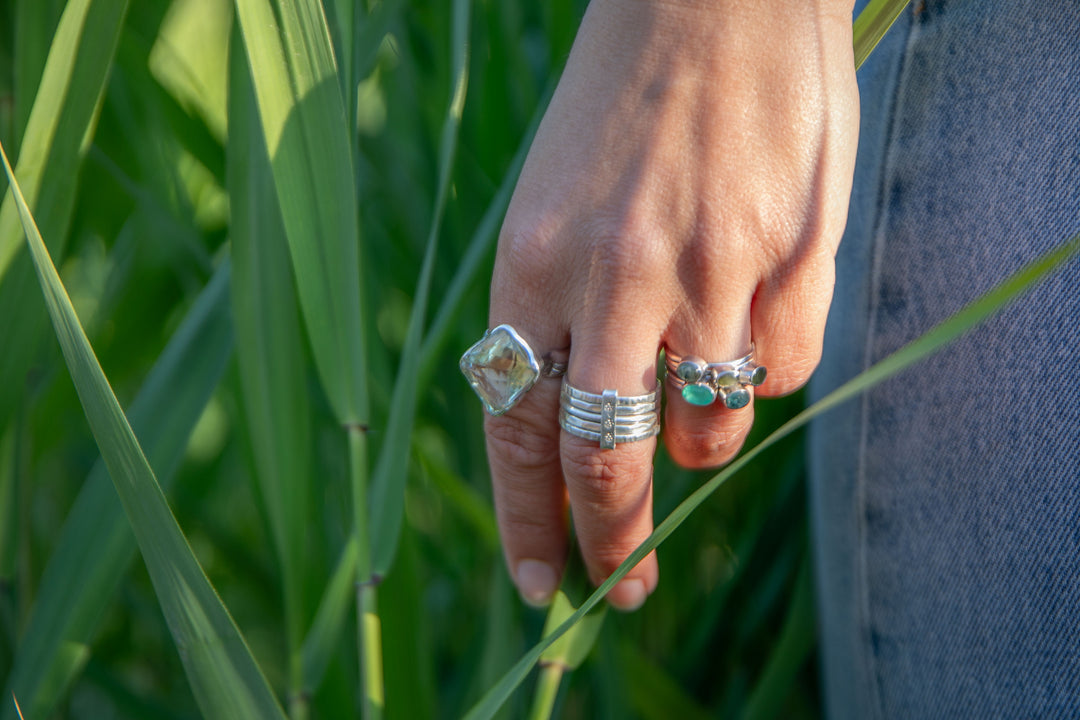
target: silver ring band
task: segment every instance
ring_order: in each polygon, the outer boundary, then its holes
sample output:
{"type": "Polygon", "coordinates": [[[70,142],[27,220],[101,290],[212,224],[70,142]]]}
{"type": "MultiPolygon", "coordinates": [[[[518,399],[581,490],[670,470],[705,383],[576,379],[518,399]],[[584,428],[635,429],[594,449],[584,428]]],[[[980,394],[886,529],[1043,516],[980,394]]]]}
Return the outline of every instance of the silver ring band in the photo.
{"type": "Polygon", "coordinates": [[[766,380],[767,370],[765,366],[756,364],[754,360],[754,347],[751,343],[750,352],[733,361],[709,363],[696,356],[681,356],[665,348],[665,364],[667,371],[667,379],[689,404],[706,406],[720,399],[728,409],[736,409],[746,406],[753,399],[753,388],[762,384],[766,380]]]}
{"type": "Polygon", "coordinates": [[[548,378],[560,378],[566,373],[568,366],[568,362],[557,362],[552,360],[548,355],[541,359],[540,368],[540,376],[548,378]]]}
{"type": "MultiPolygon", "coordinates": [[[[599,424],[596,418],[601,416],[601,413],[596,413],[587,411],[572,405],[563,405],[560,410],[566,413],[570,417],[587,424],[596,424],[598,427],[590,429],[599,429],[599,424]]],[[[619,421],[619,427],[627,429],[633,426],[651,424],[655,423],[652,415],[644,415],[639,419],[626,419],[626,416],[620,416],[619,421]]]]}
{"type": "MultiPolygon", "coordinates": [[[[592,442],[599,442],[602,449],[614,449],[614,445],[609,448],[602,442],[604,435],[598,430],[576,424],[582,422],[571,417],[567,418],[560,410],[560,423],[564,430],[573,435],[592,442]]],[[[612,441],[614,444],[632,442],[656,436],[660,430],[660,423],[654,423],[639,430],[630,431],[621,429],[615,433],[612,441]]]]}
{"type": "Polygon", "coordinates": [[[602,449],[614,449],[619,442],[632,442],[655,436],[659,431],[659,388],[651,393],[638,396],[619,396],[615,390],[606,390],[600,394],[588,393],[572,386],[564,379],[560,396],[559,425],[570,434],[599,444],[602,449]]]}
{"type": "MultiPolygon", "coordinates": [[[[659,392],[659,388],[653,392],[638,396],[615,396],[615,402],[621,408],[635,409],[642,408],[654,408],[659,392]]],[[[564,382],[562,391],[579,404],[600,406],[604,399],[604,395],[585,392],[564,382]]]]}

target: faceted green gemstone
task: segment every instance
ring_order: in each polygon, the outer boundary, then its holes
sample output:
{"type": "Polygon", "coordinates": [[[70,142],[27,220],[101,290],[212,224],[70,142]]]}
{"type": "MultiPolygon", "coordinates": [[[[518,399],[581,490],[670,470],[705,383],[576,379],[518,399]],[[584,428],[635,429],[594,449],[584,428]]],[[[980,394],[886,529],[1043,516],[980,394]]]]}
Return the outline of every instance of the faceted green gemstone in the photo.
{"type": "Polygon", "coordinates": [[[489,413],[493,415],[500,415],[514,406],[524,393],[534,385],[539,377],[539,365],[530,347],[510,326],[501,325],[488,333],[462,356],[460,363],[461,370],[489,413]]]}
{"type": "Polygon", "coordinates": [[[688,403],[699,406],[706,406],[710,404],[714,401],[716,394],[712,388],[706,385],[698,384],[688,384],[682,388],[681,395],[688,403]]]}

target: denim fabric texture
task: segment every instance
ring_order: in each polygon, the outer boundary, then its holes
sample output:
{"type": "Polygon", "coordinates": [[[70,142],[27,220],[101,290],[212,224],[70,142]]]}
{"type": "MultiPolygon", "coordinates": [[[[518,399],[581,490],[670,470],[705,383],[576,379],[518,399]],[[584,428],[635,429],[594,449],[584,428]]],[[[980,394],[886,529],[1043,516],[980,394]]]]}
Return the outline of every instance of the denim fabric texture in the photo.
{"type": "MultiPolygon", "coordinates": [[[[830,718],[1080,718],[1080,262],[1074,260],[1019,301],[935,356],[824,417],[810,428],[810,492],[826,709],[830,718]]],[[[848,225],[837,260],[837,282],[822,362],[810,386],[817,398],[942,321],[1024,265],[1080,231],[1080,2],[926,0],[914,2],[859,73],[862,105],[860,148],[848,225]]]]}

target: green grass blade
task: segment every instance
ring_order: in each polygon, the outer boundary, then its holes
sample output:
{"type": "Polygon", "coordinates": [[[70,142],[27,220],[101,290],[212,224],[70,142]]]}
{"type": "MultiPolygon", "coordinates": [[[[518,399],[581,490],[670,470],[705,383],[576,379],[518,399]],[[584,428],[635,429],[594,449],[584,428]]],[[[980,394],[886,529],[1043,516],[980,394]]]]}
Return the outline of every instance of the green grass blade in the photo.
{"type": "Polygon", "coordinates": [[[311,463],[311,411],[307,393],[303,339],[286,238],[249,75],[238,36],[235,32],[230,61],[228,172],[233,266],[232,300],[237,336],[237,349],[244,413],[259,485],[281,569],[285,611],[285,632],[290,660],[290,690],[298,696],[301,682],[300,654],[305,618],[302,601],[304,559],[311,463]]]}
{"type": "Polygon", "coordinates": [[[448,336],[452,322],[460,311],[467,292],[472,286],[476,276],[491,252],[496,240],[501,223],[537,128],[550,99],[554,86],[552,86],[541,100],[496,193],[477,226],[446,292],[440,299],[438,309],[424,341],[418,373],[417,387],[426,387],[438,362],[442,361],[440,351],[448,336]]]}
{"type": "MultiPolygon", "coordinates": [[[[55,35],[20,147],[18,169],[29,205],[36,213],[50,220],[43,228],[58,242],[66,230],[80,165],[84,156],[128,4],[127,0],[72,0],[66,6],[55,35]]],[[[22,246],[22,231],[18,209],[9,191],[0,207],[0,283],[4,280],[14,258],[22,246]]]]}
{"type": "Polygon", "coordinates": [[[366,361],[363,353],[358,217],[350,140],[327,24],[319,0],[276,1],[273,9],[267,0],[236,0],[236,6],[289,246],[301,306],[317,369],[336,418],[345,426],[367,423],[366,361]]]}
{"type": "Polygon", "coordinates": [[[363,0],[328,0],[324,5],[328,27],[335,51],[340,86],[346,118],[346,127],[353,133],[356,126],[356,90],[360,79],[355,75],[356,37],[359,31],[358,24],[364,13],[363,0]]]}
{"type": "MultiPolygon", "coordinates": [[[[606,605],[595,609],[550,645],[542,654],[539,660],[541,669],[529,717],[533,720],[545,720],[550,717],[554,708],[562,678],[565,674],[578,668],[584,661],[594,646],[606,616],[606,605]]],[[[560,590],[555,595],[549,608],[543,632],[544,636],[554,632],[575,610],[569,598],[560,590]]]]}
{"type": "Polygon", "coordinates": [[[308,693],[314,693],[319,686],[333,654],[338,650],[346,615],[355,597],[355,582],[359,548],[356,537],[352,536],[343,549],[322,597],[313,622],[305,638],[302,648],[302,689],[308,693]]]}
{"type": "MultiPolygon", "coordinates": [[[[128,3],[124,0],[71,0],[63,11],[37,90],[22,141],[18,161],[18,173],[24,180],[30,207],[42,220],[41,231],[50,239],[52,252],[62,256],[76,193],[76,181],[96,123],[96,118],[128,3]]],[[[23,385],[14,379],[25,378],[37,352],[48,333],[45,311],[28,256],[21,252],[23,242],[18,210],[10,193],[6,193],[0,208],[0,317],[5,318],[5,337],[17,337],[21,341],[8,344],[0,355],[0,376],[7,380],[0,384],[0,428],[6,424],[23,385]]]]}
{"type": "MultiPolygon", "coordinates": [[[[103,462],[98,462],[87,478],[67,518],[44,574],[24,636],[5,690],[21,696],[31,717],[48,717],[79,669],[102,614],[113,597],[135,553],[135,541],[103,462]]],[[[198,298],[160,356],[126,414],[163,486],[168,487],[184,454],[190,434],[223,373],[232,348],[232,332],[228,301],[229,267],[224,263],[198,298]]],[[[11,713],[4,710],[0,718],[11,720],[11,713]]]]}
{"type": "Polygon", "coordinates": [[[855,377],[785,423],[757,445],[743,453],[734,462],[703,485],[679,505],[656,528],[568,619],[521,658],[466,716],[471,720],[490,718],[527,675],[546,649],[598,604],[611,588],[661,543],[699,506],[718,488],[763,452],[816,417],[847,401],[929,356],[999,311],[1080,252],[1080,233],[1052,251],[1027,265],[996,287],[923,335],[855,377]]]}
{"type": "Polygon", "coordinates": [[[496,519],[489,500],[481,495],[473,486],[442,463],[427,456],[426,449],[418,443],[414,443],[414,454],[425,475],[430,478],[433,487],[445,501],[449,509],[453,511],[467,524],[470,534],[479,545],[494,553],[498,552],[501,548],[496,519]]]}
{"type": "Polygon", "coordinates": [[[50,45],[65,4],[60,0],[15,0],[9,4],[13,16],[11,81],[14,93],[13,143],[10,147],[17,148],[27,125],[35,94],[39,86],[50,49],[50,45]]]}
{"type": "MultiPolygon", "coordinates": [[[[521,609],[520,599],[509,578],[508,572],[503,562],[497,556],[491,570],[486,579],[487,593],[483,607],[484,611],[483,644],[473,680],[474,689],[467,698],[470,704],[498,681],[505,669],[514,662],[523,643],[523,632],[517,616],[521,609]]],[[[504,707],[499,717],[511,717],[510,709],[504,707]]]]}
{"type": "MultiPolygon", "coordinates": [[[[606,615],[606,606],[602,606],[590,613],[570,631],[560,637],[541,654],[540,663],[544,665],[557,665],[566,670],[575,670],[582,664],[594,645],[606,615]]],[[[575,610],[568,597],[560,590],[556,594],[549,609],[544,628],[544,635],[554,632],[575,610]]]]}
{"type": "MultiPolygon", "coordinates": [[[[16,449],[16,440],[18,428],[16,422],[0,433],[0,638],[3,638],[4,624],[8,618],[3,614],[5,595],[11,591],[16,571],[17,559],[17,540],[20,523],[17,510],[16,449]]],[[[0,645],[0,651],[5,646],[0,645]]]]}
{"type": "Polygon", "coordinates": [[[743,713],[744,720],[768,720],[779,717],[785,700],[799,670],[813,652],[815,639],[815,624],[813,588],[809,559],[804,555],[797,577],[794,591],[779,639],[773,652],[747,703],[743,713]]]}
{"type": "Polygon", "coordinates": [[[410,438],[415,418],[417,398],[417,379],[424,322],[434,267],[440,227],[449,191],[468,79],[468,38],[470,11],[470,0],[455,0],[453,11],[452,46],[454,50],[452,75],[453,89],[442,130],[439,161],[439,181],[421,273],[412,307],[406,336],[393,393],[386,435],[373,476],[370,507],[373,569],[377,574],[384,574],[390,568],[396,550],[404,508],[404,494],[409,456],[410,438]]]}
{"type": "Polygon", "coordinates": [[[641,649],[629,641],[624,641],[619,649],[618,660],[621,678],[626,687],[629,702],[636,716],[644,720],[667,720],[672,717],[681,720],[706,720],[716,716],[707,712],[687,692],[670,672],[670,668],[660,666],[641,649]]]}
{"type": "Polygon", "coordinates": [[[239,631],[204,574],[171,511],[146,458],[92,350],[18,186],[6,155],[0,146],[0,152],[18,208],[56,334],[90,426],[134,532],[163,611],[185,667],[195,697],[206,716],[217,718],[284,718],[281,709],[239,631]]]}
{"type": "MultiPolygon", "coordinates": [[[[431,578],[423,564],[423,555],[417,535],[410,526],[403,530],[398,556],[392,572],[379,586],[380,608],[385,634],[384,651],[386,704],[389,718],[435,718],[445,711],[437,690],[439,669],[435,649],[438,637],[433,631],[430,596],[431,578]]],[[[462,658],[455,672],[468,665],[468,659],[462,658]]]]}
{"type": "Polygon", "coordinates": [[[864,62],[908,4],[910,0],[870,0],[855,20],[853,27],[853,39],[855,62],[855,67],[859,68],[864,62]]]}

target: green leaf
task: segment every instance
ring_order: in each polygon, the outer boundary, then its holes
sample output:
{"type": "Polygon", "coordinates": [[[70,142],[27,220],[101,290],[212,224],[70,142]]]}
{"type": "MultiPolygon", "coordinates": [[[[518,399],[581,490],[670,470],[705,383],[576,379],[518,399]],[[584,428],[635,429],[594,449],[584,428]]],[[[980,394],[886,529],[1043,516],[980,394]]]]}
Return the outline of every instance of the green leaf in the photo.
{"type": "MultiPolygon", "coordinates": [[[[539,662],[541,668],[530,714],[531,720],[544,720],[550,717],[554,709],[562,678],[565,673],[577,669],[584,661],[595,644],[606,615],[606,605],[593,610],[557,639],[542,653],[539,662]]],[[[544,626],[544,636],[553,633],[574,613],[575,608],[564,592],[560,589],[553,597],[544,626]]]]}
{"type": "Polygon", "coordinates": [[[355,580],[359,550],[357,539],[354,534],[344,547],[322,597],[314,620],[302,645],[302,687],[305,692],[314,693],[319,686],[332,656],[338,650],[346,615],[355,597],[355,580]]]}
{"type": "Polygon", "coordinates": [[[311,462],[311,411],[307,393],[303,339],[286,238],[250,80],[238,35],[234,33],[230,64],[228,171],[233,266],[232,303],[237,335],[237,351],[244,410],[257,478],[280,565],[285,599],[285,628],[291,660],[293,689],[299,691],[300,675],[299,650],[303,635],[304,614],[301,602],[311,462]]]}
{"type": "MultiPolygon", "coordinates": [[[[66,6],[55,35],[21,144],[17,168],[29,206],[47,220],[44,229],[59,242],[65,233],[74,197],[78,170],[90,140],[98,108],[128,4],[127,0],[72,0],[66,6]]],[[[22,244],[19,210],[9,192],[0,208],[0,283],[4,278],[22,244]]]]}
{"type": "Polygon", "coordinates": [[[501,548],[496,519],[489,500],[483,497],[461,477],[443,464],[426,456],[427,449],[414,442],[414,452],[418,461],[440,496],[444,498],[448,505],[466,522],[472,536],[492,553],[497,553],[501,548]]]}
{"type": "MultiPolygon", "coordinates": [[[[3,613],[3,604],[16,572],[17,556],[17,540],[20,521],[17,505],[16,455],[18,423],[14,422],[0,436],[0,623],[4,623],[7,618],[3,613]]],[[[4,625],[0,624],[0,638],[3,638],[4,625]]]]}
{"type": "MultiPolygon", "coordinates": [[[[64,10],[45,65],[21,143],[18,161],[18,174],[23,180],[30,208],[42,219],[42,230],[50,239],[52,252],[62,255],[75,198],[77,177],[96,124],[97,114],[128,4],[126,0],[71,0],[64,10]]],[[[19,212],[11,194],[6,192],[0,211],[0,316],[5,318],[5,336],[20,338],[20,342],[9,344],[0,355],[0,376],[6,379],[0,386],[0,427],[5,425],[23,385],[17,379],[25,378],[46,331],[45,313],[27,256],[20,252],[23,246],[19,212]]],[[[28,68],[22,81],[27,82],[37,73],[28,68]]],[[[30,13],[29,5],[20,7],[20,14],[30,13]]],[[[19,87],[19,93],[33,89],[19,87]]]]}
{"type": "MultiPolygon", "coordinates": [[[[579,667],[593,647],[606,615],[606,605],[589,613],[569,631],[556,639],[541,655],[540,660],[541,665],[557,665],[566,670],[573,670],[579,667]]],[[[555,594],[548,612],[543,632],[545,636],[552,633],[574,613],[575,609],[565,594],[560,590],[555,594]]]]}
{"type": "Polygon", "coordinates": [[[258,718],[285,717],[239,631],[204,574],[171,511],[146,458],[94,354],[36,226],[2,147],[0,152],[18,208],[54,328],[91,429],[119,495],[145,561],[158,598],[187,673],[195,697],[205,715],[214,718],[258,718]]]}
{"type": "Polygon", "coordinates": [[[375,573],[385,574],[393,562],[402,520],[411,434],[415,418],[417,399],[417,375],[420,363],[424,321],[434,267],[440,227],[447,200],[468,80],[468,37],[470,10],[470,0],[455,0],[453,10],[452,46],[454,50],[452,76],[453,90],[443,125],[439,161],[439,183],[425,253],[394,388],[385,440],[373,475],[370,508],[372,562],[375,573]]]}
{"type": "Polygon", "coordinates": [[[553,85],[547,91],[538,106],[496,193],[480,220],[460,261],[448,288],[440,299],[437,311],[424,340],[418,372],[417,386],[422,388],[427,386],[437,363],[444,361],[440,352],[448,337],[452,321],[461,310],[466,294],[471,288],[478,272],[488,258],[495,243],[501,223],[534,136],[554,89],[553,85]]]}
{"type": "MultiPolygon", "coordinates": [[[[383,621],[386,705],[388,718],[432,718],[446,712],[436,712],[436,708],[445,711],[436,690],[437,684],[436,639],[432,632],[434,623],[430,611],[430,577],[423,565],[419,539],[410,527],[402,533],[401,548],[392,571],[379,586],[380,614],[383,621]]],[[[468,661],[463,658],[457,672],[468,666],[468,661]]]]}
{"type": "Polygon", "coordinates": [[[855,60],[855,67],[859,68],[864,62],[908,4],[910,0],[870,0],[856,19],[853,26],[853,40],[855,60]]]}
{"type": "Polygon", "coordinates": [[[667,720],[672,717],[681,720],[707,720],[710,716],[679,684],[676,678],[671,675],[668,668],[661,667],[630,641],[623,641],[618,654],[621,678],[636,716],[644,720],[667,720]]]}
{"type": "Polygon", "coordinates": [[[779,639],[766,667],[754,688],[743,713],[744,720],[768,720],[779,717],[789,690],[793,685],[797,674],[813,652],[815,637],[815,625],[813,589],[809,559],[804,556],[799,569],[793,594],[779,639]]]}
{"type": "Polygon", "coordinates": [[[329,34],[321,3],[317,0],[275,1],[273,9],[267,0],[235,0],[265,140],[290,251],[300,302],[318,373],[336,417],[345,426],[367,423],[366,361],[363,353],[358,217],[350,140],[329,34]]]}
{"type": "Polygon", "coordinates": [[[64,0],[15,0],[8,5],[13,6],[13,57],[11,77],[14,97],[14,142],[11,147],[17,148],[27,125],[35,94],[39,86],[50,49],[50,44],[65,5],[64,0]]]}
{"type": "MultiPolygon", "coordinates": [[[[80,669],[99,620],[111,600],[135,553],[135,541],[105,466],[100,460],[90,472],[64,524],[42,580],[6,689],[22,698],[31,717],[48,717],[80,669]]],[[[214,275],[166,346],[126,414],[160,480],[166,488],[175,476],[192,430],[221,377],[232,348],[232,334],[228,303],[229,267],[226,262],[214,275]]],[[[11,714],[4,710],[0,717],[10,720],[11,714]]]]}
{"type": "MultiPolygon", "coordinates": [[[[474,690],[467,699],[471,702],[495,683],[504,671],[513,662],[523,643],[522,632],[517,616],[521,609],[520,597],[510,580],[507,568],[500,559],[496,559],[487,580],[487,596],[484,608],[483,646],[473,679],[474,690]]],[[[513,717],[508,708],[504,708],[500,716],[513,717]]]]}
{"type": "Polygon", "coordinates": [[[1080,252],[1080,233],[1054,250],[1027,265],[1005,281],[948,319],[838,388],[782,425],[759,444],[745,452],[677,506],[569,618],[522,657],[466,716],[471,720],[491,717],[527,675],[542,654],[556,639],[569,630],[602,600],[610,589],[669,536],[717,489],[762,453],[816,417],[853,398],[916,363],[928,357],[999,311],[1080,252]]]}

